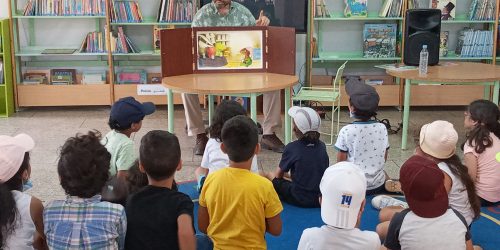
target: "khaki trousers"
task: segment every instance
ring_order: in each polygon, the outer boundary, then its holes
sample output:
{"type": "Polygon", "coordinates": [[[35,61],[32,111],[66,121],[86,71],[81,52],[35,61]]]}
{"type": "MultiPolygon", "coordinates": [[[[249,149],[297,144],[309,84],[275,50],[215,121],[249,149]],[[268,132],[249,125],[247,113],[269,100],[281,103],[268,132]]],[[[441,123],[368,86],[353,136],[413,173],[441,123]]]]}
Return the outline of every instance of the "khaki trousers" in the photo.
{"type": "MultiPolygon", "coordinates": [[[[269,92],[263,93],[263,108],[264,120],[262,124],[263,128],[263,134],[265,135],[272,134],[275,130],[281,126],[281,106],[280,91],[273,91],[269,92]]],[[[200,134],[205,133],[205,128],[202,115],[199,101],[198,94],[182,94],[182,97],[187,125],[188,133],[189,136],[192,136],[200,134]]]]}

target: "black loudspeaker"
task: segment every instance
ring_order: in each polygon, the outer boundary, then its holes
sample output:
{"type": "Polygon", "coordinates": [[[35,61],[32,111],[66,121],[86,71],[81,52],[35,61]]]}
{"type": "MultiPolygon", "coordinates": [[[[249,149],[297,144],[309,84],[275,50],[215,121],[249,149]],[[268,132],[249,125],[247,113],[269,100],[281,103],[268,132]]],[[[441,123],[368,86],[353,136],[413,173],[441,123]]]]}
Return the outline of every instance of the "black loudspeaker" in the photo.
{"type": "Polygon", "coordinates": [[[404,37],[405,41],[404,46],[404,63],[407,65],[419,66],[420,53],[423,45],[426,45],[429,53],[428,61],[428,65],[434,65],[438,64],[439,60],[440,31],[441,27],[441,11],[438,9],[412,9],[406,11],[405,26],[405,32],[404,37]]]}

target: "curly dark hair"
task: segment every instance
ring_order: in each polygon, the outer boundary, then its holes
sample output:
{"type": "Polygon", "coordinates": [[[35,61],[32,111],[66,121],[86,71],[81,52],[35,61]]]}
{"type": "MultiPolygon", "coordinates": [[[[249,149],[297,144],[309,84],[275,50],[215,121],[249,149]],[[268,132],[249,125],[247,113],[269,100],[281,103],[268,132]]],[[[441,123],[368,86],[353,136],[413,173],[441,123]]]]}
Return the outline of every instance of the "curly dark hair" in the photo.
{"type": "Polygon", "coordinates": [[[466,141],[469,145],[474,147],[474,151],[480,154],[485,151],[486,148],[492,146],[493,142],[492,138],[490,136],[490,131],[498,138],[500,138],[500,122],[499,124],[500,112],[498,106],[494,103],[490,101],[486,100],[475,100],[468,106],[467,111],[470,115],[470,119],[477,123],[473,129],[466,134],[467,139],[466,141]]]}
{"type": "Polygon", "coordinates": [[[127,182],[128,184],[129,194],[132,194],[136,192],[143,187],[148,185],[148,179],[146,173],[142,173],[139,168],[139,163],[137,160],[128,171],[127,182]]]}
{"type": "Polygon", "coordinates": [[[111,155],[104,146],[100,143],[101,135],[99,131],[90,131],[85,135],[79,134],[66,140],[60,151],[60,157],[58,163],[58,173],[60,177],[60,182],[67,195],[76,196],[82,198],[89,198],[100,193],[103,187],[109,178],[109,172],[111,155]]]}
{"type": "Polygon", "coordinates": [[[247,116],[240,115],[232,118],[226,121],[222,129],[221,136],[225,149],[229,159],[234,162],[243,162],[249,160],[253,155],[254,157],[255,148],[258,142],[258,128],[255,122],[247,116]]]}
{"type": "Polygon", "coordinates": [[[216,108],[212,119],[212,123],[209,129],[210,137],[215,139],[219,142],[221,142],[221,134],[222,128],[225,122],[231,118],[240,115],[247,115],[246,110],[242,106],[242,105],[237,102],[233,100],[223,100],[216,108]]]}
{"type": "Polygon", "coordinates": [[[22,176],[24,171],[28,169],[30,165],[29,161],[30,161],[29,153],[26,152],[22,163],[19,169],[13,177],[4,183],[0,183],[0,249],[2,249],[4,243],[7,237],[15,231],[16,219],[18,215],[18,212],[14,198],[11,191],[14,190],[22,191],[22,176]]]}
{"type": "Polygon", "coordinates": [[[169,132],[160,130],[153,130],[144,135],[141,140],[140,150],[140,162],[149,177],[157,181],[164,180],[170,177],[174,174],[181,159],[181,154],[180,145],[177,137],[169,132]]]}

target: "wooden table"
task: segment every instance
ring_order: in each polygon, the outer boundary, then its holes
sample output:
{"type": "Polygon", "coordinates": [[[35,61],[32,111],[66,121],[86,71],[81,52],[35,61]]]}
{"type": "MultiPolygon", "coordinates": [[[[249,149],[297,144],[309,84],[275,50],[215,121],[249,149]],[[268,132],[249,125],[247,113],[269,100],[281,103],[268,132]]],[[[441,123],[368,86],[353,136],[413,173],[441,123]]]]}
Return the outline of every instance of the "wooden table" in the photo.
{"type": "Polygon", "coordinates": [[[284,89],[285,91],[285,122],[284,126],[285,130],[285,143],[291,142],[291,120],[286,112],[290,107],[291,93],[290,89],[298,80],[297,76],[268,73],[208,73],[206,74],[191,74],[167,77],[163,77],[162,84],[167,88],[168,108],[168,131],[172,133],[174,132],[173,92],[204,94],[208,95],[209,99],[209,121],[213,112],[214,95],[245,96],[250,96],[250,108],[251,118],[257,122],[256,97],[264,92],[267,92],[284,89]]]}
{"type": "Polygon", "coordinates": [[[490,87],[494,85],[493,92],[492,101],[498,104],[499,94],[500,67],[490,64],[463,62],[454,62],[452,63],[448,63],[442,66],[432,66],[428,68],[428,73],[424,76],[419,75],[418,69],[402,71],[387,70],[387,74],[398,78],[405,79],[404,98],[403,124],[402,139],[401,149],[407,149],[407,142],[409,122],[410,100],[410,95],[411,85],[420,83],[438,85],[484,85],[484,99],[490,99],[490,87]]]}

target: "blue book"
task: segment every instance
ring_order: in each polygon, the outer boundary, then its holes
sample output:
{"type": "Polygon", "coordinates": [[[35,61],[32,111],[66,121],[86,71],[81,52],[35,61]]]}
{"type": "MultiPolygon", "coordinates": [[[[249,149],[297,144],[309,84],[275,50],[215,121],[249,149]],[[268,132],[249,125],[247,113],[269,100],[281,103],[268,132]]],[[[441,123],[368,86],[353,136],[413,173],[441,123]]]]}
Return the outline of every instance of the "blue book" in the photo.
{"type": "Polygon", "coordinates": [[[367,3],[368,0],[344,0],[345,2],[344,16],[347,17],[366,17],[368,16],[367,3]]]}

